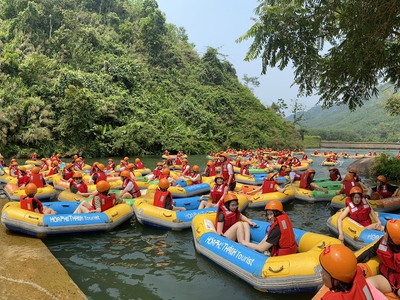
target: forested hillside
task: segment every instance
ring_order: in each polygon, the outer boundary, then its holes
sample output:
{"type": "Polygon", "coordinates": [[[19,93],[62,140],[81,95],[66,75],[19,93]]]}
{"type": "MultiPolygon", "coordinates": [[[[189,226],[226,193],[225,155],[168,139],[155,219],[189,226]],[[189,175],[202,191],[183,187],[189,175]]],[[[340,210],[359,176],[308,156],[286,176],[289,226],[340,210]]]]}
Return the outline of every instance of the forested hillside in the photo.
{"type": "Polygon", "coordinates": [[[165,22],[165,17],[154,0],[129,1],[124,0],[0,0],[0,134],[1,152],[7,155],[24,154],[34,150],[43,156],[55,151],[67,154],[83,148],[86,155],[159,154],[165,149],[174,150],[183,149],[191,153],[201,153],[230,146],[236,148],[269,146],[278,147],[300,147],[299,135],[292,125],[278,116],[256,99],[250,90],[239,82],[234,67],[220,56],[216,49],[209,48],[202,57],[194,50],[194,45],[190,44],[184,29],[165,22]]]}
{"type": "Polygon", "coordinates": [[[398,129],[400,126],[400,118],[397,116],[390,116],[388,112],[384,108],[387,97],[392,94],[391,87],[387,85],[380,87],[380,92],[378,96],[366,101],[364,105],[351,112],[346,105],[334,106],[329,109],[323,109],[318,105],[305,112],[300,125],[307,130],[307,135],[319,135],[324,140],[351,141],[395,142],[400,142],[400,133],[398,129]]]}

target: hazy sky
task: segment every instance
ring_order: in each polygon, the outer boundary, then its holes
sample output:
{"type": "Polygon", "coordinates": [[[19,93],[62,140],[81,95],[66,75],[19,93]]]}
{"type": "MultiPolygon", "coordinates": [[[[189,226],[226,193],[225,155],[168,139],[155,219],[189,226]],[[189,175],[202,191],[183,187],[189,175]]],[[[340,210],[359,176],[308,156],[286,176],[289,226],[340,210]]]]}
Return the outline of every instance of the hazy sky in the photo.
{"type": "MultiPolygon", "coordinates": [[[[270,69],[266,75],[261,75],[261,59],[250,62],[243,61],[251,42],[249,40],[238,44],[234,41],[246,32],[255,23],[250,19],[255,17],[254,10],[257,6],[259,2],[256,0],[203,0],[199,1],[187,0],[157,0],[160,10],[164,12],[168,23],[172,23],[179,27],[185,27],[190,42],[196,44],[196,50],[202,55],[206,50],[208,46],[218,49],[219,53],[226,55],[226,59],[233,64],[237,72],[238,78],[241,80],[244,74],[253,77],[259,77],[260,85],[258,88],[254,88],[254,92],[261,102],[268,106],[273,102],[280,98],[284,99],[288,105],[292,99],[297,98],[298,89],[297,86],[290,87],[293,82],[293,71],[290,67],[282,71],[275,69],[270,69]]],[[[301,98],[301,102],[309,109],[319,100],[315,97],[301,98]]]]}

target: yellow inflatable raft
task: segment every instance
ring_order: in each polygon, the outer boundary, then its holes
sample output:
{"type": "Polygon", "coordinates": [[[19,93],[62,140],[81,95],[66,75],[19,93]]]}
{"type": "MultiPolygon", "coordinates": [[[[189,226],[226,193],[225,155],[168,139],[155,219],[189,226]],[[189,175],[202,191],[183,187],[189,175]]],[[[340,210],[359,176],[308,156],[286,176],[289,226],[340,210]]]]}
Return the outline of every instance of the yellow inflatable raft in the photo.
{"type": "MultiPolygon", "coordinates": [[[[237,243],[217,234],[215,228],[214,224],[216,217],[216,213],[198,215],[193,219],[192,226],[192,231],[196,250],[203,255],[220,266],[249,284],[259,291],[275,293],[295,293],[315,291],[322,285],[322,279],[320,274],[321,270],[319,263],[319,254],[329,245],[342,243],[337,239],[316,233],[308,232],[298,229],[294,229],[297,243],[298,243],[298,253],[289,255],[272,257],[263,254],[237,243]]],[[[265,238],[266,233],[270,226],[268,222],[253,220],[257,225],[255,228],[251,227],[251,237],[252,241],[258,242],[265,238]]]]}
{"type": "MultiPolygon", "coordinates": [[[[375,211],[380,212],[392,212],[396,211],[400,209],[400,196],[394,196],[396,197],[382,198],[384,199],[374,200],[367,200],[370,205],[375,211]]],[[[347,196],[343,194],[336,196],[332,198],[331,202],[331,206],[334,210],[338,210],[345,207],[346,205],[346,200],[347,196]]]]}
{"type": "MultiPolygon", "coordinates": [[[[11,200],[15,201],[19,201],[21,196],[26,196],[25,190],[23,189],[19,189],[17,185],[13,183],[9,183],[5,186],[4,190],[7,195],[10,199],[11,200]]],[[[54,199],[55,199],[56,193],[56,192],[53,186],[49,185],[46,186],[42,188],[38,188],[37,194],[34,196],[38,199],[42,201],[50,201],[54,199]]]]}
{"type": "Polygon", "coordinates": [[[267,203],[274,200],[280,201],[282,204],[286,204],[290,202],[295,199],[295,192],[296,188],[288,187],[285,191],[284,193],[278,192],[274,192],[262,194],[252,195],[248,195],[249,203],[249,207],[252,208],[264,208],[267,203]]]}

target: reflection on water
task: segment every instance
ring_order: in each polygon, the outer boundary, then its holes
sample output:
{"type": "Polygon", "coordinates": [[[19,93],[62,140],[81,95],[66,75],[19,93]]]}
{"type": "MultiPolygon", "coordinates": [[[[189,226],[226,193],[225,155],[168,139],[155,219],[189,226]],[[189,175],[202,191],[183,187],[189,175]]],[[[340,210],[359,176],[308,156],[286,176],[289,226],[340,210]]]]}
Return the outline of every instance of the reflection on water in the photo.
{"type": "MultiPolygon", "coordinates": [[[[191,230],[180,232],[165,231],[142,226],[134,218],[129,222],[125,223],[114,231],[101,234],[72,237],[52,238],[43,240],[55,256],[67,270],[74,281],[90,299],[202,299],[206,298],[215,299],[291,299],[295,297],[299,300],[312,298],[312,294],[284,295],[277,295],[259,292],[207,259],[195,252],[191,230]]],[[[324,234],[330,234],[325,224],[331,213],[328,203],[310,203],[295,201],[285,207],[295,227],[324,234]]],[[[313,168],[317,170],[316,177],[327,177],[329,167],[321,167],[322,158],[314,158],[313,168]]],[[[265,213],[261,210],[247,209],[245,213],[248,217],[256,219],[265,219],[265,213]]],[[[206,161],[205,156],[191,156],[188,161],[192,164],[198,164],[204,168],[206,161]]],[[[142,159],[146,166],[153,169],[159,157],[148,157],[142,159]]],[[[354,160],[348,159],[343,161],[339,168],[342,174],[346,174],[346,168],[354,160]]],[[[358,150],[347,151],[352,153],[358,150]]],[[[99,161],[107,159],[95,159],[99,161]]]]}

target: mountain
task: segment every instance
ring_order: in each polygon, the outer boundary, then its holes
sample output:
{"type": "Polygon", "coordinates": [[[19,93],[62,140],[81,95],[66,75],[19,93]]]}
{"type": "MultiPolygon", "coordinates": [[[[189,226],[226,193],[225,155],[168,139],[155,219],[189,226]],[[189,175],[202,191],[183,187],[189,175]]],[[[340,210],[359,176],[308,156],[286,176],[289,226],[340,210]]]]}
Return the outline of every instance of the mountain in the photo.
{"type": "Polygon", "coordinates": [[[318,135],[324,140],[351,141],[389,142],[400,142],[400,134],[398,130],[400,126],[400,118],[389,115],[384,108],[385,102],[389,94],[393,92],[389,85],[385,85],[381,87],[378,95],[365,102],[363,106],[358,108],[354,111],[350,111],[346,105],[334,106],[328,109],[324,109],[320,106],[316,106],[305,112],[300,123],[301,127],[307,129],[307,135],[318,135]]]}
{"type": "Polygon", "coordinates": [[[228,147],[234,148],[283,147],[301,147],[300,135],[291,123],[284,120],[262,104],[253,94],[249,88],[240,83],[233,65],[214,49],[210,47],[202,57],[189,42],[185,30],[168,23],[155,0],[0,0],[0,142],[2,155],[24,155],[34,152],[44,156],[54,151],[66,154],[82,151],[88,156],[139,154],[158,154],[167,149],[172,152],[182,149],[191,153],[203,153],[228,147]]]}

